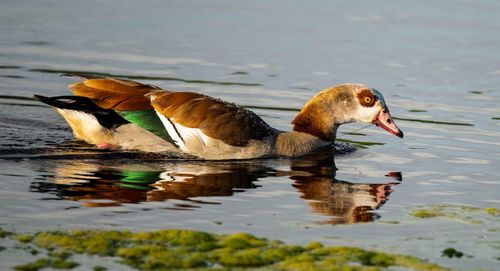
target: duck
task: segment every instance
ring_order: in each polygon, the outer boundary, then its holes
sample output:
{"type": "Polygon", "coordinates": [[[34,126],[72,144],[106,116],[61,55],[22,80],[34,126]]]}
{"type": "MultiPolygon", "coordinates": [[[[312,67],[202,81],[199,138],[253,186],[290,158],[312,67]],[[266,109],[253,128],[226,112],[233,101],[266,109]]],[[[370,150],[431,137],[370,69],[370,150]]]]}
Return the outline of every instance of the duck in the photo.
{"type": "Polygon", "coordinates": [[[362,84],[354,83],[341,84],[323,89],[308,101],[292,121],[293,131],[283,131],[273,128],[255,113],[244,107],[199,93],[191,92],[166,90],[156,86],[125,79],[87,74],[67,74],[65,75],[82,77],[81,81],[69,85],[73,95],[68,95],[48,97],[40,95],[33,95],[37,100],[50,106],[64,118],[72,130],[75,138],[102,149],[134,151],[153,153],[176,153],[207,160],[248,159],[273,156],[292,157],[302,156],[332,145],[335,141],[338,128],[342,124],[357,122],[373,124],[403,139],[403,133],[396,125],[382,94],[377,90],[362,84]]]}

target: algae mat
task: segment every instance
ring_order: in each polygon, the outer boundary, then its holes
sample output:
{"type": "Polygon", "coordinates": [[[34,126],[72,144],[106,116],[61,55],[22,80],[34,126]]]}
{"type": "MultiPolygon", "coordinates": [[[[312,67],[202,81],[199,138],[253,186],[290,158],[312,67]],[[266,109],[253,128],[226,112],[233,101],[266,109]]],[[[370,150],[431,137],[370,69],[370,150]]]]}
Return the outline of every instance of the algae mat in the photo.
{"type": "MultiPolygon", "coordinates": [[[[109,260],[140,270],[171,270],[182,269],[223,270],[232,269],[287,270],[384,270],[395,267],[414,270],[450,270],[444,267],[410,256],[380,252],[351,247],[328,247],[316,241],[305,246],[288,245],[280,241],[263,239],[246,233],[227,235],[219,235],[196,231],[171,229],[147,232],[88,230],[56,231],[39,232],[32,234],[17,234],[0,230],[0,237],[11,242],[11,246],[2,250],[25,250],[38,257],[35,261],[15,266],[15,270],[28,271],[46,268],[61,269],[71,269],[80,265],[73,259],[76,255],[85,254],[100,258],[101,264],[109,260]]],[[[96,265],[93,270],[107,270],[106,266],[96,265]]]]}

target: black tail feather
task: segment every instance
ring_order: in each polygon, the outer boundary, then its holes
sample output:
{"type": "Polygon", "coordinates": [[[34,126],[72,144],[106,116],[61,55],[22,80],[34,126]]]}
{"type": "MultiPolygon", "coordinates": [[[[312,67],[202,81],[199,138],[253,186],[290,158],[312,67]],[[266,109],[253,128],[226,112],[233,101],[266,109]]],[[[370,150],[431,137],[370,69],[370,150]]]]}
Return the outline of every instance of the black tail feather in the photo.
{"type": "Polygon", "coordinates": [[[98,106],[90,99],[86,97],[78,96],[61,96],[49,97],[38,95],[34,95],[34,99],[35,98],[44,103],[57,108],[62,109],[78,111],[86,113],[93,115],[102,126],[109,129],[114,129],[129,122],[126,120],[113,110],[108,109],[104,109],[98,106]]]}
{"type": "Polygon", "coordinates": [[[40,95],[34,95],[34,99],[35,98],[42,102],[57,108],[63,109],[67,109],[88,112],[86,111],[104,110],[91,101],[89,98],[80,96],[69,96],[71,95],[64,96],[60,96],[48,97],[40,95]]]}

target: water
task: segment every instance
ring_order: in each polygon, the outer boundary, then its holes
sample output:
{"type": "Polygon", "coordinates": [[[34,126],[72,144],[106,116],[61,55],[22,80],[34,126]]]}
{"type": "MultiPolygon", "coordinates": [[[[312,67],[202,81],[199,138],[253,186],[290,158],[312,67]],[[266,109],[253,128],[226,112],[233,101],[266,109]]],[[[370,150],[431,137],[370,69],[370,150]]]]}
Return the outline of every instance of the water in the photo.
{"type": "MultiPolygon", "coordinates": [[[[79,3],[64,1],[1,1],[0,6],[0,151],[0,224],[2,228],[23,232],[49,229],[90,228],[145,230],[169,228],[184,228],[224,233],[243,231],[292,243],[304,244],[314,240],[334,245],[349,245],[410,254],[452,267],[497,269],[499,264],[499,218],[472,213],[482,224],[471,223],[459,218],[420,219],[409,215],[413,210],[438,204],[500,208],[498,169],[500,153],[500,65],[499,4],[488,1],[405,1],[340,3],[292,1],[241,2],[227,1],[147,1],[87,1],[79,3]],[[74,79],[57,76],[65,71],[84,71],[123,76],[170,89],[196,91],[247,106],[276,128],[288,130],[297,110],[315,93],[325,87],[344,82],[360,82],[380,89],[405,136],[403,141],[374,126],[348,135],[364,125],[350,124],[339,129],[341,140],[358,142],[362,146],[355,153],[334,156],[325,153],[294,159],[269,159],[235,162],[176,161],[148,155],[99,151],[73,140],[65,122],[53,110],[29,99],[33,94],[64,95],[74,79]],[[451,246],[470,256],[458,259],[442,258],[441,251],[451,246]]],[[[12,266],[14,261],[0,254],[4,267],[12,266]]]]}

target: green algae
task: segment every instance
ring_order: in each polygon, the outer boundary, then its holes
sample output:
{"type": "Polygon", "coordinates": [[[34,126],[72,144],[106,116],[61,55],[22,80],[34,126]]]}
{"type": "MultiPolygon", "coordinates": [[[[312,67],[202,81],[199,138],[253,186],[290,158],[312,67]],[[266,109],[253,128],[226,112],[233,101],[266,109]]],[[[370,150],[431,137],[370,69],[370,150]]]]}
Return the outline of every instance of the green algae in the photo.
{"type": "Polygon", "coordinates": [[[492,228],[488,228],[487,231],[492,232],[500,232],[500,227],[496,227],[492,228]]]}
{"type": "Polygon", "coordinates": [[[51,260],[43,258],[45,259],[40,259],[36,260],[36,261],[21,265],[15,266],[14,269],[20,271],[35,271],[40,269],[49,267],[50,265],[50,261],[51,260]]]}
{"type": "Polygon", "coordinates": [[[487,208],[483,209],[489,214],[493,216],[500,216],[500,209],[492,207],[487,208]]]}
{"type": "Polygon", "coordinates": [[[215,241],[216,241],[214,237],[208,233],[185,230],[171,229],[173,230],[163,230],[152,232],[134,233],[136,234],[131,235],[131,239],[137,241],[147,243],[166,243],[170,244],[174,246],[179,246],[192,247],[202,251],[205,250],[209,250],[214,248],[215,241]]]}
{"type": "Polygon", "coordinates": [[[392,224],[394,225],[399,224],[402,222],[391,220],[387,220],[385,221],[380,221],[380,223],[388,224],[392,224]]]}
{"type": "Polygon", "coordinates": [[[456,248],[447,248],[442,251],[442,255],[443,257],[454,258],[460,258],[464,256],[464,253],[455,249],[456,248]]]}
{"type": "MultiPolygon", "coordinates": [[[[197,231],[171,229],[158,231],[144,232],[89,230],[83,230],[40,232],[32,234],[15,235],[12,239],[31,243],[47,251],[48,258],[43,258],[27,264],[17,266],[15,270],[37,270],[45,268],[64,269],[70,269],[79,265],[71,260],[72,254],[82,254],[114,257],[124,264],[139,270],[220,269],[251,269],[256,268],[264,270],[384,270],[397,267],[418,270],[450,270],[440,266],[415,257],[369,250],[353,247],[328,247],[318,242],[313,242],[305,246],[288,245],[280,241],[268,240],[245,233],[226,235],[211,234],[197,231]]],[[[95,266],[93,270],[106,270],[100,266],[95,266]]]]}
{"type": "Polygon", "coordinates": [[[80,253],[95,254],[103,256],[113,256],[117,248],[124,244],[124,240],[131,237],[131,233],[126,231],[102,231],[96,230],[94,231],[78,230],[77,231],[63,232],[41,232],[35,235],[33,242],[38,246],[46,249],[50,251],[56,249],[62,248],[75,253],[80,253]]]}
{"type": "Polygon", "coordinates": [[[13,234],[13,233],[6,231],[0,228],[0,238],[4,238],[9,236],[13,234]]]}
{"type": "Polygon", "coordinates": [[[445,216],[445,215],[440,209],[436,209],[435,208],[431,209],[424,209],[412,211],[411,214],[412,215],[419,218],[430,218],[434,217],[445,216]]]}
{"type": "MultiPolygon", "coordinates": [[[[79,266],[79,263],[72,261],[68,259],[72,256],[72,253],[64,251],[51,251],[49,250],[47,254],[48,258],[41,258],[29,263],[18,265],[14,267],[15,270],[24,271],[34,271],[46,268],[58,269],[62,269],[66,270],[75,268],[75,267],[79,266]]],[[[13,235],[13,239],[19,241],[20,243],[27,244],[33,242],[37,234],[17,234],[13,235]]],[[[40,253],[38,250],[31,248],[28,246],[24,248],[30,249],[29,253],[34,256],[40,253]]]]}
{"type": "Polygon", "coordinates": [[[75,262],[57,258],[44,258],[36,260],[36,261],[21,265],[15,266],[14,269],[20,271],[36,271],[44,268],[63,269],[71,269],[77,267],[79,264],[75,262]]]}
{"type": "Polygon", "coordinates": [[[223,246],[229,249],[234,250],[250,248],[255,247],[259,247],[266,246],[267,242],[263,239],[259,239],[249,234],[245,233],[239,233],[231,235],[230,235],[223,238],[221,242],[223,246]]]}
{"type": "Polygon", "coordinates": [[[463,222],[474,224],[482,224],[484,220],[489,219],[484,214],[491,216],[500,216],[500,209],[492,207],[488,208],[482,208],[470,206],[450,205],[433,205],[426,208],[423,208],[411,211],[410,214],[411,215],[418,218],[424,218],[444,217],[456,220],[463,222]]]}
{"type": "Polygon", "coordinates": [[[28,243],[32,241],[33,240],[33,236],[28,234],[17,234],[16,236],[15,234],[15,239],[22,243],[28,243]]]}

